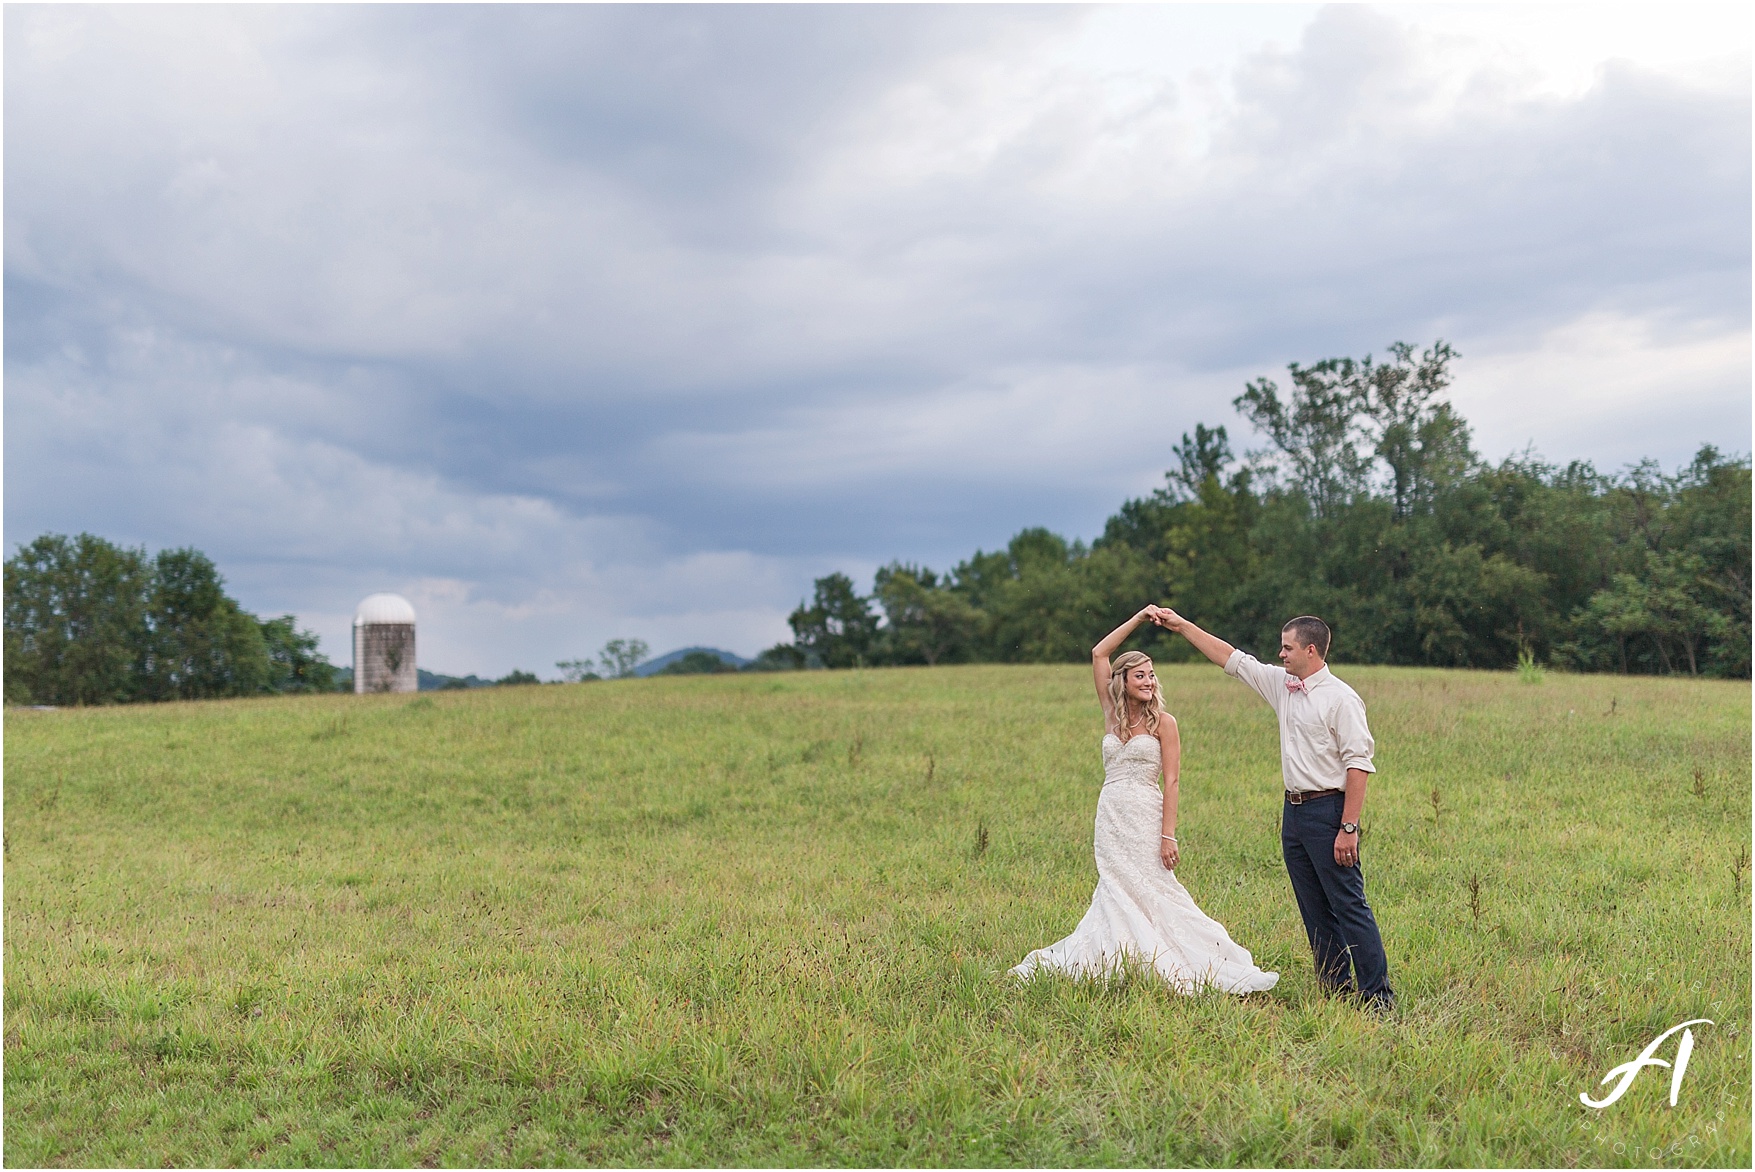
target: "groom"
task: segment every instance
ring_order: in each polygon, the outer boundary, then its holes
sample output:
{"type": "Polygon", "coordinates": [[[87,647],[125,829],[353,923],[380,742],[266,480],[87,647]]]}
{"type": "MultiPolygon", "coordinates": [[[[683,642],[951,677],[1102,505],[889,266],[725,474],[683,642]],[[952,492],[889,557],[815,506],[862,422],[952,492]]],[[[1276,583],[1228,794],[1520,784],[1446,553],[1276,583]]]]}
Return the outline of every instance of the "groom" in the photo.
{"type": "Polygon", "coordinates": [[[1359,822],[1373,765],[1374,742],[1367,725],[1364,705],[1355,691],[1330,673],[1325,662],[1332,634],[1324,621],[1311,616],[1295,617],[1282,627],[1279,656],[1285,670],[1270,667],[1205,631],[1168,608],[1155,608],[1157,624],[1182,634],[1204,656],[1260,694],[1278,714],[1285,793],[1282,821],[1282,851],[1313,953],[1318,979],[1327,992],[1357,995],[1367,1008],[1386,1013],[1396,1008],[1381,937],[1365,895],[1359,860],[1359,822]]]}

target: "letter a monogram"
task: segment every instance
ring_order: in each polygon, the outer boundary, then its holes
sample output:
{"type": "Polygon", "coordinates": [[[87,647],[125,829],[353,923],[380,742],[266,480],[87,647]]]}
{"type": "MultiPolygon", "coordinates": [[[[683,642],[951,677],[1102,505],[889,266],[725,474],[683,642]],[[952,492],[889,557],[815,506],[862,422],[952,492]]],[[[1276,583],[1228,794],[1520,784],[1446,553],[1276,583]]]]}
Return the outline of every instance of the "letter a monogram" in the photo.
{"type": "Polygon", "coordinates": [[[1691,1019],[1669,1029],[1655,1039],[1634,1059],[1613,1068],[1600,1081],[1605,1084],[1619,1075],[1620,1081],[1601,1101],[1592,1099],[1582,1091],[1578,1096],[1584,1105],[1599,1109],[1605,1108],[1615,1102],[1627,1091],[1641,1069],[1647,1066],[1670,1067],[1670,1062],[1652,1057],[1663,1042],[1678,1031],[1683,1033],[1679,1043],[1670,1088],[1669,1105],[1675,1107],[1685,1071],[1690,1058],[1694,1043],[1692,1031],[1686,1028],[1694,1024],[1716,1024],[1708,1019],[1691,1019]]]}

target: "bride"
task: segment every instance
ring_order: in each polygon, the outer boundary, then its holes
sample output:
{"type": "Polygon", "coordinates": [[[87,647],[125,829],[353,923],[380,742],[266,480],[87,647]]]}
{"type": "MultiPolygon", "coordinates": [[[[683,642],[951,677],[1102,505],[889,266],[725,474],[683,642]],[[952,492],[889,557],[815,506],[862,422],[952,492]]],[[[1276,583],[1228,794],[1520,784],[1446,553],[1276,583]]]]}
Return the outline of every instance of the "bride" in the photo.
{"type": "Polygon", "coordinates": [[[1248,950],[1232,941],[1224,926],[1202,913],[1173,873],[1180,857],[1176,834],[1180,744],[1176,722],[1162,705],[1152,661],[1140,651],[1128,651],[1111,661],[1110,656],[1142,622],[1157,619],[1162,609],[1149,605],[1104,638],[1092,651],[1095,686],[1104,711],[1107,732],[1101,745],[1106,775],[1096,811],[1095,846],[1098,881],[1089,910],[1069,937],[1031,953],[1011,971],[1026,980],[1042,969],[1078,977],[1108,974],[1125,965],[1149,966],[1176,990],[1190,994],[1207,985],[1232,993],[1262,992],[1275,986],[1279,974],[1258,969],[1248,950]]]}

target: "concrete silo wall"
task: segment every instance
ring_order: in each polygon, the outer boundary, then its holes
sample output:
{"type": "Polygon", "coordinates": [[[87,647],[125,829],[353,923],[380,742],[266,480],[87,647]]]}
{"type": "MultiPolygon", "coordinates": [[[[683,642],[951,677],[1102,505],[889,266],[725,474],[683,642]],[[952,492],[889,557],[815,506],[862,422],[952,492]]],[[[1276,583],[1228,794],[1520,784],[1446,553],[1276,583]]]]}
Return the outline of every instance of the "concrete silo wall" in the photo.
{"type": "Polygon", "coordinates": [[[354,689],[356,693],[417,692],[418,682],[415,649],[415,629],[413,624],[378,623],[354,626],[354,689]]]}

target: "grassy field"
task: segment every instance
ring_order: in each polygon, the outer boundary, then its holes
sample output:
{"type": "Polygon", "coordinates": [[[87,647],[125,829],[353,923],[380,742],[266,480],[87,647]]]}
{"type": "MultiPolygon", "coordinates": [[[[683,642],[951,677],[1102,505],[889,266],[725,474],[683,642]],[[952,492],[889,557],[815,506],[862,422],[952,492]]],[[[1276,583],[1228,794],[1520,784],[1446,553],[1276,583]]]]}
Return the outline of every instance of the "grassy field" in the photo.
{"type": "Polygon", "coordinates": [[[1100,782],[1099,721],[1085,668],[1049,666],[697,677],[390,697],[322,697],[5,714],[5,1160],[7,1164],[959,1164],[1748,1166],[1750,1161],[1750,690],[1747,684],[1556,675],[1530,686],[1508,674],[1341,668],[1370,705],[1380,768],[1366,812],[1365,867],[1403,1012],[1384,1022],[1319,997],[1276,840],[1280,790],[1272,715],[1244,689],[1207,666],[1164,669],[1166,695],[1184,730],[1181,877],[1199,902],[1283,979],[1270,995],[1178,997],[1149,982],[1010,984],[1005,968],[1073,928],[1092,894],[1091,821],[1100,782]],[[1670,1026],[1697,1016],[1696,1047],[1674,1110],[1666,1070],[1648,1070],[1606,1111],[1585,1110],[1576,1097],[1670,1026]]]}

